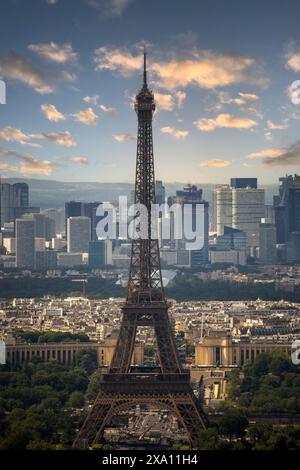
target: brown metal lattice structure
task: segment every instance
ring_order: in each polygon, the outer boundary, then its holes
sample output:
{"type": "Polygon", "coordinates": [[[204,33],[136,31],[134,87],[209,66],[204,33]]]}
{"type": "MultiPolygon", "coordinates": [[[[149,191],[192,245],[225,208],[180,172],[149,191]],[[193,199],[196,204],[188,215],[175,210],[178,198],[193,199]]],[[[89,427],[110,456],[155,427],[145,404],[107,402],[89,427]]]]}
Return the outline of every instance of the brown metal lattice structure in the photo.
{"type": "Polygon", "coordinates": [[[173,333],[168,314],[168,305],[165,298],[161,273],[158,241],[155,236],[155,221],[151,215],[151,206],[155,201],[155,182],[152,133],[152,118],[155,110],[154,97],[147,84],[146,55],[144,53],[144,73],[143,86],[136,97],[135,108],[138,118],[138,131],[135,194],[135,204],[141,204],[147,208],[147,218],[141,216],[138,226],[142,235],[146,231],[146,236],[143,240],[142,236],[132,240],[132,247],[127,299],[122,309],[123,318],[113,358],[108,372],[103,374],[100,386],[100,391],[74,443],[74,447],[84,448],[101,440],[105,428],[114,416],[121,411],[128,410],[136,404],[154,405],[169,410],[175,414],[192,441],[199,431],[207,426],[207,420],[191,388],[189,374],[180,363],[173,333]],[[135,372],[131,364],[137,330],[138,326],[150,326],[154,328],[157,343],[159,371],[135,372]]]}

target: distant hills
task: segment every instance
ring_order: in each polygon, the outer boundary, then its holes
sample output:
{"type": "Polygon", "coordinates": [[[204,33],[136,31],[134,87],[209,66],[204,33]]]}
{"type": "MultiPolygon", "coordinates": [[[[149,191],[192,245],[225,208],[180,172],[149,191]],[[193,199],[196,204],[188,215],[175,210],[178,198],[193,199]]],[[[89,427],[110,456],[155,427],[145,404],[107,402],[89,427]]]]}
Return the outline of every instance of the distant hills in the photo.
{"type": "MultiPolygon", "coordinates": [[[[134,185],[129,183],[112,183],[90,182],[65,182],[53,180],[49,180],[22,178],[2,178],[2,181],[10,183],[25,182],[29,185],[30,191],[30,205],[35,206],[39,206],[43,209],[50,208],[63,208],[66,201],[77,200],[85,202],[94,201],[117,201],[120,195],[130,197],[130,192],[134,189],[134,185]]],[[[177,182],[165,184],[167,195],[174,195],[177,190],[183,188],[187,183],[177,182]]],[[[266,190],[266,204],[272,204],[273,195],[278,193],[278,185],[263,186],[266,190]]],[[[205,199],[211,203],[212,199],[212,191],[214,184],[208,184],[194,183],[203,189],[205,199]]]]}

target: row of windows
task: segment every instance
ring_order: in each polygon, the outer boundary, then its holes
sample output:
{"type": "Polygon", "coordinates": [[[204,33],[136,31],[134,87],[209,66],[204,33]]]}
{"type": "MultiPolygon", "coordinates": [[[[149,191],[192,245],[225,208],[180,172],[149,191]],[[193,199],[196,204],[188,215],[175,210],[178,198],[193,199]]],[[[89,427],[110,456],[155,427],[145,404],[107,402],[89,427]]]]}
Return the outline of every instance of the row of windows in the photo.
{"type": "Polygon", "coordinates": [[[7,362],[16,363],[21,363],[29,360],[33,357],[38,357],[44,360],[57,359],[59,362],[68,363],[70,364],[75,362],[76,351],[66,350],[58,350],[52,349],[54,350],[27,350],[7,351],[6,358],[7,362]]]}

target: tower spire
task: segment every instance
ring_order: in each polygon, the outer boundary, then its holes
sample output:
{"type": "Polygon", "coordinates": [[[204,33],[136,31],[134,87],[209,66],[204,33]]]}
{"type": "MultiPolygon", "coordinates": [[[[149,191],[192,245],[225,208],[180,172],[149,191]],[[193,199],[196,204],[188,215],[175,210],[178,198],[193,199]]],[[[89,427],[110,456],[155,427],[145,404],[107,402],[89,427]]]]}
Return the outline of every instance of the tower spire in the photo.
{"type": "Polygon", "coordinates": [[[143,54],[144,58],[144,63],[143,80],[143,87],[146,88],[147,88],[147,67],[146,62],[147,54],[145,49],[143,54]]]}

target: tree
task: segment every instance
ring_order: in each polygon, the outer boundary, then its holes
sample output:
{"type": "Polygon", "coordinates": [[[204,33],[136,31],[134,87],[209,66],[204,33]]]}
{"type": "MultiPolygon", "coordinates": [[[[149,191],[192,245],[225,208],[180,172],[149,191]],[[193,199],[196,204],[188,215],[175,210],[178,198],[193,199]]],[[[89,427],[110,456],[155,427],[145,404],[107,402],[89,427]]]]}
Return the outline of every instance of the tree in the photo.
{"type": "Polygon", "coordinates": [[[237,409],[231,409],[226,411],[225,411],[223,416],[219,422],[219,428],[220,434],[229,437],[230,443],[234,437],[239,438],[244,437],[246,429],[248,425],[248,420],[243,412],[237,409]]]}
{"type": "Polygon", "coordinates": [[[82,392],[78,391],[75,391],[71,393],[71,394],[68,401],[68,405],[72,408],[82,408],[84,405],[85,400],[84,399],[84,395],[82,392]]]}
{"type": "Polygon", "coordinates": [[[92,376],[89,384],[87,390],[87,396],[89,400],[95,400],[100,390],[100,383],[102,375],[100,369],[97,369],[92,376]]]}

